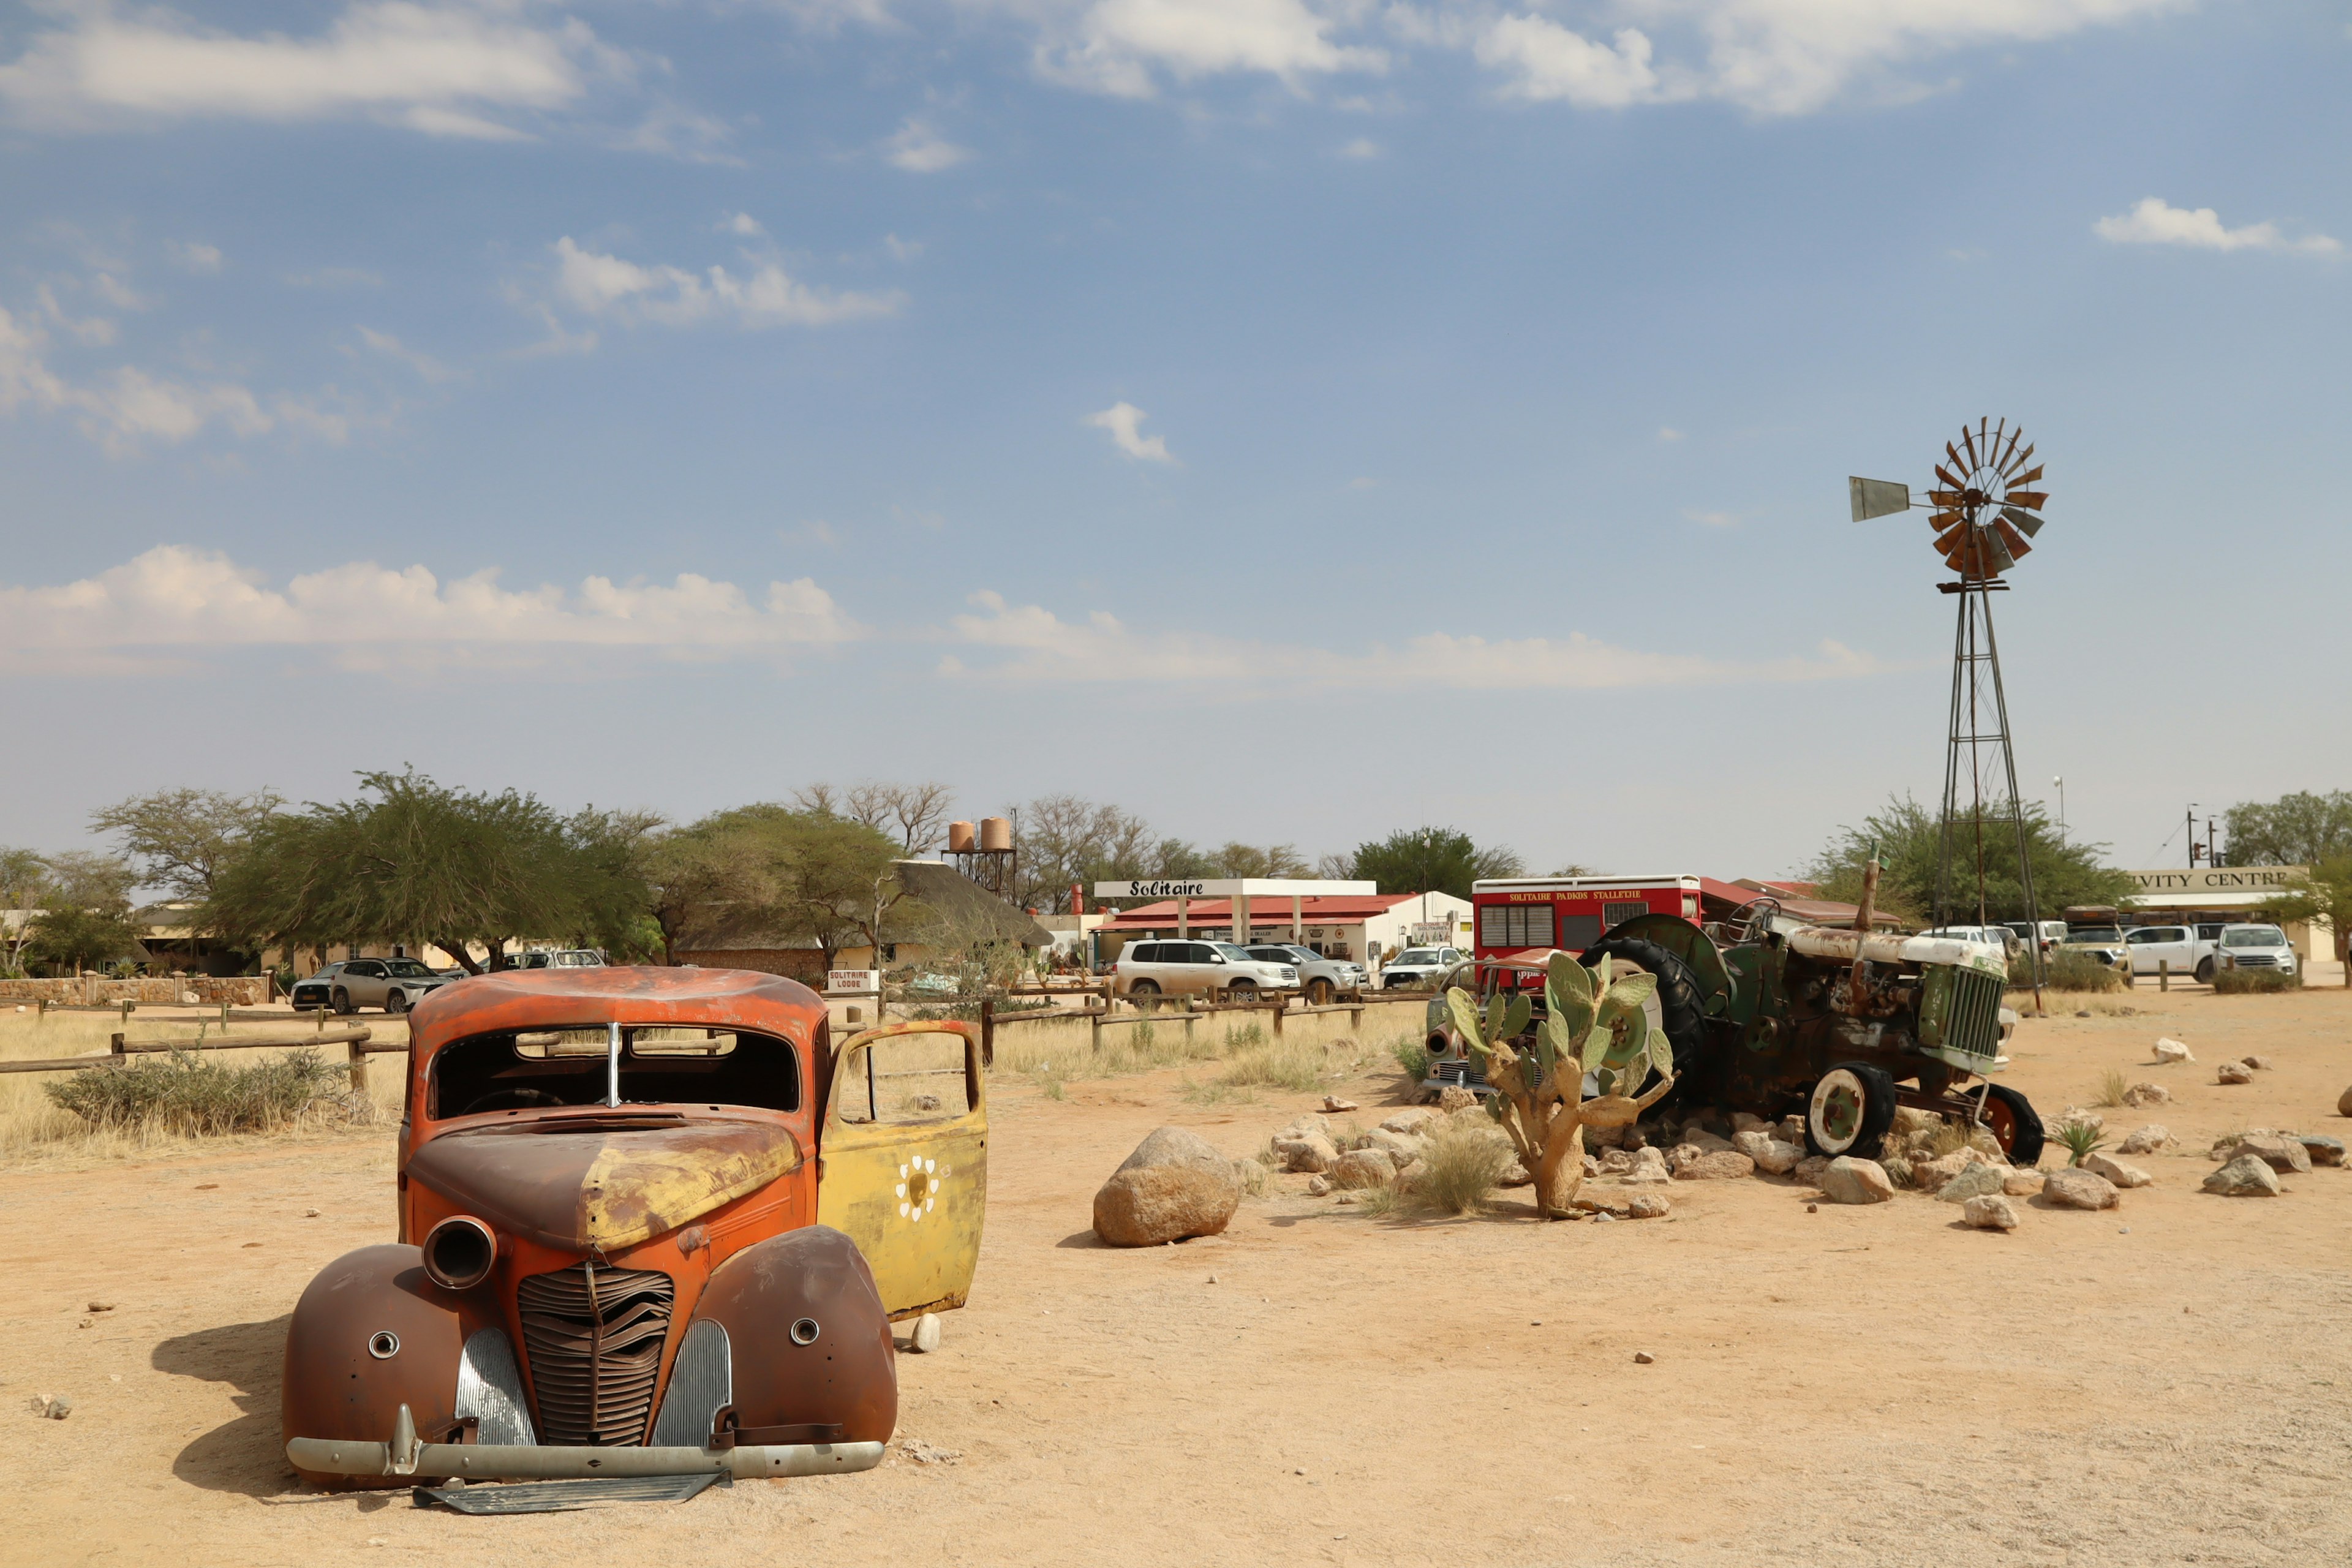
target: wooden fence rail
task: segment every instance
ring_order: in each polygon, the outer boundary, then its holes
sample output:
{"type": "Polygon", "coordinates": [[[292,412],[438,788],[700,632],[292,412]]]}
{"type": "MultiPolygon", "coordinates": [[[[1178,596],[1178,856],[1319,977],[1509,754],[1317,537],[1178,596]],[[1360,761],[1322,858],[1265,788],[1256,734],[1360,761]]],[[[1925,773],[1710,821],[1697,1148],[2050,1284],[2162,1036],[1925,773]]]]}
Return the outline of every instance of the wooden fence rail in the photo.
{"type": "Polygon", "coordinates": [[[370,1029],[362,1026],[348,1026],[333,1029],[320,1029],[306,1036],[219,1037],[183,1040],[130,1040],[120,1032],[112,1037],[108,1054],[70,1058],[0,1061],[0,1073],[73,1071],[124,1067],[135,1056],[203,1051],[288,1048],[342,1045],[345,1048],[351,1086],[359,1091],[367,1089],[366,1057],[371,1054],[407,1051],[406,1043],[373,1042],[370,1029]]]}

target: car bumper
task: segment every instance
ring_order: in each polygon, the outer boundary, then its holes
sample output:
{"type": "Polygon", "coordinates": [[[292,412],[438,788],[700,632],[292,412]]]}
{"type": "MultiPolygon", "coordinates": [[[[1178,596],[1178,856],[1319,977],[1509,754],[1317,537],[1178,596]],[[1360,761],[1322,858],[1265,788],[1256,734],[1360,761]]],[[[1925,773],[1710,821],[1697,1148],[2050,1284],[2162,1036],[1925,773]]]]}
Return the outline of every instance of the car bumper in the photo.
{"type": "Polygon", "coordinates": [[[574,1447],[477,1444],[407,1444],[297,1437],[286,1443],[286,1457],[298,1468],[313,1474],[376,1479],[394,1477],[509,1480],[531,1480],[727,1473],[734,1479],[782,1478],[855,1472],[877,1468],[887,1447],[883,1442],[748,1446],[722,1449],[679,1447],[574,1447]]]}

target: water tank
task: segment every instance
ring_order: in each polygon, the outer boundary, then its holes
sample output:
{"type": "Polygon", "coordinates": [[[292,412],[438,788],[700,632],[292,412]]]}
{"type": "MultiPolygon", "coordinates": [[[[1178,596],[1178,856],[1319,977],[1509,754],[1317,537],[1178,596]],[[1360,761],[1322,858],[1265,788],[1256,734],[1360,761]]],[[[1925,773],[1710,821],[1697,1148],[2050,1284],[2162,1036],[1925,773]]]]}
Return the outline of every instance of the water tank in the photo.
{"type": "Polygon", "coordinates": [[[1013,847],[1012,824],[1006,817],[991,816],[981,819],[979,826],[980,847],[982,852],[995,852],[1009,851],[1013,847]]]}
{"type": "Polygon", "coordinates": [[[954,821],[950,824],[948,829],[948,847],[950,853],[971,853],[975,847],[973,824],[969,821],[954,821]]]}

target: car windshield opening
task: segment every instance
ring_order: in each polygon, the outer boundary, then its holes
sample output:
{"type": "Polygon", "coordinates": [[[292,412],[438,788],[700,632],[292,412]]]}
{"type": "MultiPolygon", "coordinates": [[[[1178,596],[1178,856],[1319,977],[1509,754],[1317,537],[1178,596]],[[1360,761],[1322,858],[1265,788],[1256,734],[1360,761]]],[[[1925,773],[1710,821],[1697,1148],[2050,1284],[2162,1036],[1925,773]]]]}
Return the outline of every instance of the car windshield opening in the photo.
{"type": "Polygon", "coordinates": [[[2250,927],[2223,932],[2222,944],[2228,947],[2263,947],[2284,946],[2285,942],[2282,931],[2276,927],[2250,927]]]}
{"type": "Polygon", "coordinates": [[[2074,943],[2116,942],[2122,941],[2120,930],[2113,927],[2100,928],[2078,928],[2070,931],[2067,940],[2074,943]]]}
{"type": "MultiPolygon", "coordinates": [[[[436,1053],[430,1072],[429,1115],[436,1118],[604,1104],[607,1096],[609,1037],[606,1026],[498,1031],[457,1040],[436,1053]]],[[[698,1026],[624,1026],[618,1087],[621,1104],[738,1107],[788,1111],[799,1109],[801,1083],[798,1052],[790,1041],[764,1034],[698,1026]]]]}
{"type": "Polygon", "coordinates": [[[386,969],[391,976],[398,978],[436,978],[432,970],[419,961],[413,959],[394,959],[385,961],[386,969]]]}
{"type": "Polygon", "coordinates": [[[1438,963],[1438,953],[1433,950],[1412,949],[1402,952],[1395,962],[1400,964],[1424,964],[1438,963]]]}
{"type": "Polygon", "coordinates": [[[1251,961],[1248,953],[1244,948],[1230,942],[1210,943],[1215,951],[1230,961],[1244,962],[1251,961]]]}

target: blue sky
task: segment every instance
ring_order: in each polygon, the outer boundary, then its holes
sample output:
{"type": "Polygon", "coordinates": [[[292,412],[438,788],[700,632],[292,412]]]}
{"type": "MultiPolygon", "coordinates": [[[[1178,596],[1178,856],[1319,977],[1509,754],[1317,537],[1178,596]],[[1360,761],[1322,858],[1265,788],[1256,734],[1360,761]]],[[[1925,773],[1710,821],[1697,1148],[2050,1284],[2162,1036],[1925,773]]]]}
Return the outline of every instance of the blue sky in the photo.
{"type": "Polygon", "coordinates": [[[1425,819],[1517,846],[1531,861],[1734,875],[1784,872],[1892,791],[1937,789],[1950,626],[1920,521],[1848,521],[1849,472],[1921,482],[1964,418],[2021,419],[2050,465],[2050,525],[1999,607],[2024,779],[2127,865],[2152,864],[2184,808],[2347,783],[2343,492],[2352,38],[2341,6],[2093,0],[1664,0],[1515,5],[1147,0],[541,5],[538,3],[0,6],[0,742],[12,751],[0,842],[73,847],[92,805],[180,783],[329,797],[367,766],[689,816],[824,778],[941,777],[973,813],[1052,791],[1117,801],[1186,837],[1295,842],[1310,856],[1425,819]]]}

